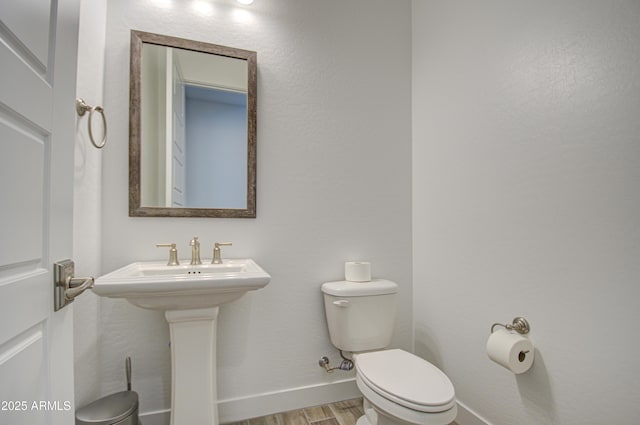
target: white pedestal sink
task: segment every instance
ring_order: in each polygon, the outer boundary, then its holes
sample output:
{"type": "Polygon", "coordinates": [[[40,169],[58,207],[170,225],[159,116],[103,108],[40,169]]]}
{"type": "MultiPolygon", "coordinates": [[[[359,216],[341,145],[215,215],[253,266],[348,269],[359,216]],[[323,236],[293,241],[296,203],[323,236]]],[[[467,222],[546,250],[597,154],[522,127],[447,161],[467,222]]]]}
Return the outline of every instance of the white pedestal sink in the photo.
{"type": "Polygon", "coordinates": [[[169,266],[162,262],[136,262],[100,277],[96,280],[93,290],[97,295],[115,298],[124,298],[136,306],[156,310],[163,310],[170,327],[172,367],[171,425],[218,425],[216,374],[216,321],[220,305],[236,300],[248,291],[263,288],[270,280],[270,276],[251,259],[229,259],[220,264],[187,265],[169,266]]]}

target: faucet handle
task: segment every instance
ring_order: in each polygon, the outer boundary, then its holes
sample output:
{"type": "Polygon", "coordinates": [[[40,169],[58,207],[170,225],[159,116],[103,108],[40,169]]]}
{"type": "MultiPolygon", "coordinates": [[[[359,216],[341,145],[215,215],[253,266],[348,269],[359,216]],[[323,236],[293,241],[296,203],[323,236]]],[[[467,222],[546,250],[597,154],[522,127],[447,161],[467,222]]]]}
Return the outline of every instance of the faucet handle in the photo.
{"type": "Polygon", "coordinates": [[[220,246],[230,246],[233,244],[230,242],[215,242],[214,244],[212,265],[213,264],[220,264],[222,263],[220,246]]]}
{"type": "Polygon", "coordinates": [[[177,252],[176,244],[174,243],[158,243],[157,242],[156,247],[166,247],[170,248],[169,253],[169,259],[167,265],[171,266],[175,265],[179,265],[179,262],[177,252]]]}

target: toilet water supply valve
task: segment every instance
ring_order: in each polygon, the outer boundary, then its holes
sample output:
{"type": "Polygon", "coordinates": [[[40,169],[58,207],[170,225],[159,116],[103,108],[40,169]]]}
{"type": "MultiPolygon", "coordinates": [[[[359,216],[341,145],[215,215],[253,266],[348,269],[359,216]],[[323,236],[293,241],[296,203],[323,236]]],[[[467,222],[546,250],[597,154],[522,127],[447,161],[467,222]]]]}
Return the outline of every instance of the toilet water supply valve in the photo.
{"type": "Polygon", "coordinates": [[[343,359],[337,367],[331,367],[328,357],[324,356],[320,358],[319,362],[319,366],[324,368],[327,373],[331,373],[335,370],[349,371],[353,369],[354,365],[352,360],[347,358],[343,354],[340,350],[340,355],[343,359]]]}

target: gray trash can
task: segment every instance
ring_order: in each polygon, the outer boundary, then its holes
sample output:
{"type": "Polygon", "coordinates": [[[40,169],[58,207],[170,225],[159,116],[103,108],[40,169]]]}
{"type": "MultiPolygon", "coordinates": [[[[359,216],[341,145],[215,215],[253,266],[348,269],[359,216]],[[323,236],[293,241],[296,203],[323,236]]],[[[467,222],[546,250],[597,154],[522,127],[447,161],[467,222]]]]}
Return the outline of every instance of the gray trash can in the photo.
{"type": "Polygon", "coordinates": [[[76,425],[141,425],[138,418],[138,394],[134,391],[122,391],[99,399],[81,408],[76,411],[76,425]]]}

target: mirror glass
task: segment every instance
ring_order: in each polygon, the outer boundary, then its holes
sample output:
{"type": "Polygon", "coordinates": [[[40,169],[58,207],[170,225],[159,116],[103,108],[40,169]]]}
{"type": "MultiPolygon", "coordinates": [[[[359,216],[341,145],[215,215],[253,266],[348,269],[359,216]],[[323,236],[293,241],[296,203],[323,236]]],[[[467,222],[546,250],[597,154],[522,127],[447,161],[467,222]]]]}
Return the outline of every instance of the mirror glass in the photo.
{"type": "Polygon", "coordinates": [[[137,31],[131,32],[130,142],[130,216],[255,217],[256,155],[256,52],[137,31]]]}

